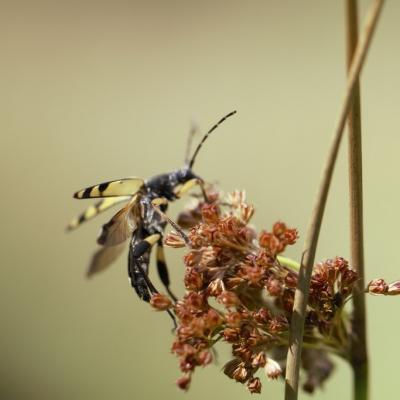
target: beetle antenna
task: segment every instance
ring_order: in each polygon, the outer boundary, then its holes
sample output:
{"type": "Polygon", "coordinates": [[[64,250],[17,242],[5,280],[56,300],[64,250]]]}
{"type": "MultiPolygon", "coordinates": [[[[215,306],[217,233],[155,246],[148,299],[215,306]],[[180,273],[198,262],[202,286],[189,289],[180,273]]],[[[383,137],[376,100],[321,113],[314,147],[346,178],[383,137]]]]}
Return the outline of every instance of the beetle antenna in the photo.
{"type": "Polygon", "coordinates": [[[211,133],[221,124],[228,118],[235,114],[238,111],[234,110],[226,115],[221,119],[206,133],[197,147],[188,165],[190,170],[191,169],[192,169],[195,159],[201,148],[203,144],[211,133]]]}
{"type": "Polygon", "coordinates": [[[185,157],[185,165],[188,165],[189,163],[190,152],[193,139],[198,130],[198,126],[192,119],[190,130],[188,136],[186,148],[185,157]]]}

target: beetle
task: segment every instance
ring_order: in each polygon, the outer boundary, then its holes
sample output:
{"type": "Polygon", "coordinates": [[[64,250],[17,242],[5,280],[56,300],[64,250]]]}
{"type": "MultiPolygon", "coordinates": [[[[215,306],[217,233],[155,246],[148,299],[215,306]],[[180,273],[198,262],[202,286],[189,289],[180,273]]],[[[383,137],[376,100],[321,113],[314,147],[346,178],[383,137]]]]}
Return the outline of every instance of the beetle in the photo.
{"type": "MultiPolygon", "coordinates": [[[[159,293],[148,276],[150,255],[153,246],[157,244],[156,262],[159,277],[167,292],[174,301],[178,300],[170,288],[170,281],[163,248],[163,236],[167,221],[177,227],[165,214],[169,202],[177,200],[194,186],[199,185],[207,201],[203,180],[193,172],[193,165],[202,146],[212,132],[228,118],[237,112],[232,111],[219,120],[204,136],[196,148],[191,158],[188,158],[193,131],[189,136],[184,167],[171,172],[156,175],[146,180],[135,177],[121,179],[102,183],[82,189],[76,192],[73,197],[77,199],[102,198],[99,202],[86,209],[82,214],[71,221],[67,229],[72,230],[106,210],[117,204],[125,202],[125,206],[121,209],[103,226],[96,242],[102,246],[92,257],[87,273],[90,276],[108,267],[124,250],[126,241],[130,238],[128,261],[128,272],[131,284],[140,299],[149,302],[152,294],[159,293]]],[[[174,319],[173,315],[168,310],[169,314],[174,319]]]]}

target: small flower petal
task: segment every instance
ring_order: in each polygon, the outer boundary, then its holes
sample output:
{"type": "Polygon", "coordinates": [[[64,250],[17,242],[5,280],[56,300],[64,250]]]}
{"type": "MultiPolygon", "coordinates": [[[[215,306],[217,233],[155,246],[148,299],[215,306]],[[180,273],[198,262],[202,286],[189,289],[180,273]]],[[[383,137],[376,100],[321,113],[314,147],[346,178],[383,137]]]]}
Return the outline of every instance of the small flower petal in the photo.
{"type": "Polygon", "coordinates": [[[282,375],[282,370],[278,362],[270,358],[267,358],[266,363],[264,369],[267,377],[271,379],[276,379],[280,376],[282,375]]]}

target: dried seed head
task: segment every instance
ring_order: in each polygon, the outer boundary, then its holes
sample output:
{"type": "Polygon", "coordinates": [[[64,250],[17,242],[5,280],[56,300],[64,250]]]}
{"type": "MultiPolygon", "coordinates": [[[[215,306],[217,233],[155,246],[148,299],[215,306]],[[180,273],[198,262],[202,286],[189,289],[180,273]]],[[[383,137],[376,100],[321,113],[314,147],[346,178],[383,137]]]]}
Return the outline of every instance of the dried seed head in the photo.
{"type": "Polygon", "coordinates": [[[243,321],[243,317],[242,313],[238,312],[230,312],[226,314],[225,318],[227,323],[229,327],[235,328],[240,327],[243,321]]]}
{"type": "Polygon", "coordinates": [[[239,365],[233,372],[233,379],[234,379],[239,382],[243,383],[247,380],[249,376],[249,372],[246,368],[244,363],[243,362],[239,364],[239,365]]]}
{"type": "Polygon", "coordinates": [[[258,368],[263,367],[266,365],[266,356],[264,352],[259,352],[253,359],[251,363],[251,364],[254,368],[258,368]]]}
{"type": "Polygon", "coordinates": [[[235,343],[239,340],[240,336],[240,329],[236,328],[225,328],[223,331],[223,336],[226,341],[230,343],[235,343]]]}
{"type": "Polygon", "coordinates": [[[196,291],[201,289],[203,285],[203,281],[202,274],[198,272],[195,268],[188,268],[185,273],[184,282],[185,286],[188,290],[192,290],[196,291]]]}
{"type": "Polygon", "coordinates": [[[186,246],[186,244],[182,237],[177,233],[175,232],[171,232],[167,234],[164,241],[165,245],[166,245],[173,248],[181,248],[186,246]]]}
{"type": "Polygon", "coordinates": [[[215,279],[210,282],[207,289],[207,292],[209,296],[216,297],[220,296],[224,289],[224,285],[222,280],[220,279],[215,279]]]}
{"type": "Polygon", "coordinates": [[[220,212],[219,208],[216,204],[212,203],[213,204],[205,204],[202,209],[203,222],[207,223],[214,223],[218,222],[220,216],[220,212]]]}
{"type": "Polygon", "coordinates": [[[222,304],[226,307],[228,308],[236,306],[240,304],[240,300],[236,293],[231,291],[224,291],[218,296],[217,301],[222,304]]]}
{"type": "Polygon", "coordinates": [[[187,391],[189,388],[191,380],[190,375],[185,375],[181,377],[176,381],[177,386],[181,389],[187,391]]]}
{"type": "Polygon", "coordinates": [[[217,327],[223,323],[222,319],[219,313],[214,309],[209,309],[204,317],[205,325],[205,327],[211,330],[213,330],[217,327]]]}
{"type": "Polygon", "coordinates": [[[255,321],[259,324],[266,324],[267,322],[271,317],[269,310],[266,308],[261,308],[259,309],[253,313],[253,317],[255,321]]]}
{"type": "Polygon", "coordinates": [[[250,379],[247,384],[247,387],[251,394],[252,393],[261,393],[262,384],[261,383],[260,379],[257,377],[250,379]]]}
{"type": "Polygon", "coordinates": [[[211,363],[213,358],[211,352],[207,351],[203,350],[205,351],[201,351],[198,357],[199,364],[203,366],[205,366],[211,363]]]}
{"type": "Polygon", "coordinates": [[[166,296],[162,294],[158,293],[157,294],[153,294],[150,300],[150,303],[152,307],[158,311],[164,311],[172,307],[172,303],[170,299],[166,296]]]}

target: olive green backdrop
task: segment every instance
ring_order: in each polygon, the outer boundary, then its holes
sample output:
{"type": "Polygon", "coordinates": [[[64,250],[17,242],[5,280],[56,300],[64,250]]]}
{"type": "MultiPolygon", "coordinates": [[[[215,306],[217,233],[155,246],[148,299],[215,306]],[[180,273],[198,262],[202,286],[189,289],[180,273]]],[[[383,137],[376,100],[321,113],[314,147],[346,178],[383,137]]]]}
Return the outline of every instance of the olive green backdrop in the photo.
{"type": "MultiPolygon", "coordinates": [[[[258,228],[267,228],[278,219],[298,228],[302,237],[289,255],[299,258],[323,159],[331,137],[345,83],[343,1],[164,1],[62,1],[1,1],[0,24],[0,96],[1,256],[0,300],[0,399],[49,399],[242,399],[251,397],[244,388],[219,372],[228,353],[220,346],[220,362],[196,373],[190,391],[183,395],[173,383],[179,375],[176,358],[170,354],[171,323],[166,314],[156,313],[136,298],[128,284],[125,256],[111,269],[88,282],[83,276],[103,217],[68,235],[63,231],[68,220],[88,204],[71,199],[73,191],[93,183],[133,175],[146,177],[182,166],[187,133],[193,119],[204,131],[232,108],[239,112],[211,137],[197,159],[196,172],[209,181],[217,181],[225,191],[244,188],[257,210],[254,221],[258,228]]],[[[365,228],[367,279],[375,277],[400,278],[399,244],[400,95],[399,2],[387,1],[362,77],[365,190],[365,228]]],[[[368,316],[373,398],[394,398],[398,385],[398,343],[400,298],[368,298],[368,316]]],[[[346,160],[346,146],[342,147],[320,240],[318,260],[339,255],[349,257],[346,160]]],[[[317,399],[351,399],[351,377],[349,368],[341,362],[323,391],[316,394],[317,399]]],[[[175,290],[182,295],[182,252],[167,250],[175,290]]],[[[262,398],[282,398],[283,383],[265,381],[262,398]]],[[[173,217],[185,201],[173,205],[170,213],[173,217]]],[[[361,1],[362,17],[369,1],[361,1]]]]}

